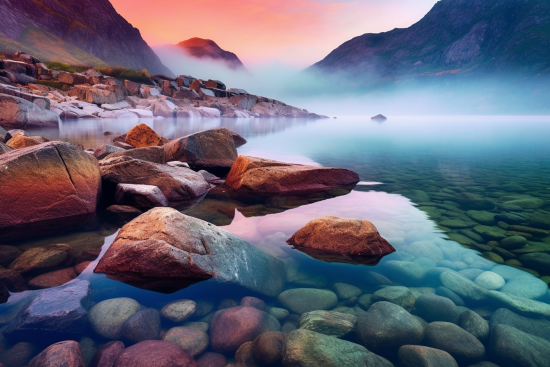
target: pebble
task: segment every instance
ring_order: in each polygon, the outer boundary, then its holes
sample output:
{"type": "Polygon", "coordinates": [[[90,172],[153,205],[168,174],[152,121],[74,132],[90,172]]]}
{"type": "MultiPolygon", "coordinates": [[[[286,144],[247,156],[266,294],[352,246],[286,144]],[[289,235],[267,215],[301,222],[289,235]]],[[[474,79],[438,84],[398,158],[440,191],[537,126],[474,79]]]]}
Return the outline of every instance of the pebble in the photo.
{"type": "Polygon", "coordinates": [[[180,322],[184,321],[193,315],[195,311],[196,305],[195,301],[187,300],[179,300],[168,303],[161,310],[161,315],[166,318],[174,322],[180,322]]]}
{"type": "Polygon", "coordinates": [[[390,286],[379,290],[372,294],[371,302],[373,303],[381,301],[387,301],[398,305],[410,312],[414,306],[415,302],[415,297],[409,288],[401,286],[390,286]]]}
{"type": "Polygon", "coordinates": [[[481,301],[487,299],[487,290],[481,287],[467,278],[457,273],[450,271],[443,273],[440,276],[442,284],[456,293],[460,296],[466,299],[473,301],[481,301]]]}
{"type": "Polygon", "coordinates": [[[100,335],[108,339],[120,339],[122,336],[122,327],[128,318],[137,312],[141,307],[138,302],[130,298],[123,297],[110,299],[100,302],[91,308],[88,314],[89,320],[94,330],[100,335]]]}
{"type": "Polygon", "coordinates": [[[425,294],[417,298],[414,306],[417,315],[429,322],[440,321],[444,321],[457,324],[460,318],[461,312],[457,307],[450,299],[432,294],[425,294]]]}
{"type": "Polygon", "coordinates": [[[328,290],[309,288],[298,288],[285,291],[280,294],[277,299],[281,305],[293,312],[299,314],[316,310],[326,310],[334,308],[339,300],[337,296],[333,291],[328,290]]]}
{"type": "Polygon", "coordinates": [[[354,297],[358,297],[363,292],[357,287],[349,284],[343,283],[336,283],[333,285],[333,289],[336,294],[340,300],[345,300],[354,297]]]}
{"type": "Polygon", "coordinates": [[[173,327],[167,331],[162,340],[173,343],[183,349],[188,355],[195,356],[200,354],[209,346],[209,338],[206,332],[193,328],[185,327],[173,327]]]}
{"type": "Polygon", "coordinates": [[[505,285],[505,280],[499,275],[490,271],[486,271],[481,274],[477,276],[474,282],[479,285],[489,290],[497,290],[501,288],[505,285]]]}

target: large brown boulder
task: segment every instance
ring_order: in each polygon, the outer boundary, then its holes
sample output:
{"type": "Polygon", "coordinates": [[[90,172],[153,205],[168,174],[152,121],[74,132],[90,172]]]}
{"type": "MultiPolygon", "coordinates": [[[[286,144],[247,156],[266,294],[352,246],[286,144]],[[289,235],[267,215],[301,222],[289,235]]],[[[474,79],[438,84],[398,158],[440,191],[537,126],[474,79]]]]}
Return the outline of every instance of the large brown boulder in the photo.
{"type": "Polygon", "coordinates": [[[60,121],[58,115],[48,110],[44,109],[33,103],[22,98],[0,93],[0,126],[1,126],[7,129],[26,129],[34,127],[58,127],[60,121]]]}
{"type": "Polygon", "coordinates": [[[165,153],[163,148],[159,146],[149,146],[151,147],[146,147],[134,149],[122,150],[112,153],[104,157],[106,159],[117,157],[125,156],[145,161],[162,164],[166,164],[166,158],[165,153]]]}
{"type": "Polygon", "coordinates": [[[30,137],[25,136],[21,134],[18,134],[12,138],[8,141],[6,145],[11,148],[14,149],[19,149],[37,145],[41,144],[41,142],[37,140],[30,137]]]}
{"type": "Polygon", "coordinates": [[[0,230],[19,225],[79,215],[85,215],[95,212],[101,189],[101,180],[97,160],[79,148],[68,143],[62,142],[51,142],[15,150],[0,156],[0,201],[10,205],[3,205],[0,214],[0,230]]]}
{"type": "Polygon", "coordinates": [[[233,165],[224,183],[240,194],[260,196],[281,195],[297,195],[353,185],[359,182],[359,177],[355,172],[345,169],[292,164],[260,158],[245,156],[239,156],[233,165]]]}
{"type": "Polygon", "coordinates": [[[364,259],[366,263],[376,263],[384,256],[396,251],[394,247],[383,238],[381,237],[376,228],[371,222],[365,220],[355,219],[340,218],[332,216],[326,216],[311,221],[295,233],[292,237],[287,240],[287,243],[302,251],[307,253],[316,258],[327,261],[348,262],[362,262],[364,259]]]}
{"type": "Polygon", "coordinates": [[[187,354],[179,347],[169,342],[153,340],[148,340],[136,344],[124,350],[115,361],[113,367],[148,367],[152,366],[159,367],[196,367],[195,360],[187,354]]]}
{"type": "Polygon", "coordinates": [[[179,161],[186,162],[194,169],[204,169],[208,171],[229,171],[234,162],[237,157],[237,151],[233,136],[229,130],[221,128],[222,129],[212,129],[199,132],[174,140],[164,145],[167,161],[179,161]]]}
{"type": "Polygon", "coordinates": [[[107,182],[114,184],[120,183],[127,184],[148,185],[157,186],[168,200],[171,203],[177,203],[182,201],[189,200],[202,196],[210,189],[210,185],[206,181],[201,174],[186,168],[180,167],[174,167],[145,161],[125,156],[121,156],[102,160],[99,163],[102,179],[107,182]]]}
{"type": "Polygon", "coordinates": [[[64,341],[51,345],[35,357],[29,362],[29,367],[44,367],[57,366],[80,367],[85,367],[80,346],[78,342],[70,340],[68,341],[64,341]]]}
{"type": "Polygon", "coordinates": [[[126,135],[125,142],[137,148],[141,148],[151,146],[158,146],[161,141],[161,137],[153,130],[145,124],[142,123],[135,126],[128,131],[126,135]]]}
{"type": "Polygon", "coordinates": [[[286,281],[286,270],[282,261],[230,233],[202,220],[187,216],[171,208],[156,208],[148,211],[122,227],[116,239],[99,262],[94,271],[98,273],[105,273],[111,278],[123,281],[139,287],[165,292],[173,292],[194,283],[214,277],[218,282],[236,284],[266,295],[274,297],[281,292],[286,281]]]}

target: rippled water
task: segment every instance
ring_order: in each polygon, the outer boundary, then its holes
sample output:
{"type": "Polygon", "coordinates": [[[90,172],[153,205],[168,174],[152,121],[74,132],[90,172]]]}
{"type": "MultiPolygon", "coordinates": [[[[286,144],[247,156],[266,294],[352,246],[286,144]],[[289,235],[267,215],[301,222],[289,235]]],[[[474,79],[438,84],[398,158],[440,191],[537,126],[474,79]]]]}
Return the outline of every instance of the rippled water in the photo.
{"type": "MultiPolygon", "coordinates": [[[[213,190],[200,202],[182,212],[218,225],[286,262],[288,282],[285,289],[300,288],[330,289],[339,294],[339,301],[330,309],[359,316],[364,315],[373,301],[383,296],[368,296],[389,285],[408,287],[414,297],[434,293],[451,298],[463,313],[468,307],[493,325],[504,322],[493,314],[502,307],[527,317],[538,325],[534,333],[525,319],[512,326],[550,341],[550,328],[546,320],[550,314],[550,293],[546,284],[550,281],[550,197],[550,123],[546,117],[465,117],[397,118],[378,123],[366,118],[356,117],[314,121],[281,119],[265,120],[154,120],[149,125],[162,136],[173,138],[212,127],[226,127],[244,136],[249,142],[239,149],[239,154],[257,156],[290,162],[347,168],[358,172],[362,181],[351,193],[342,190],[306,198],[284,198],[252,203],[229,197],[223,187],[213,190]],[[317,260],[287,245],[285,240],[309,221],[325,215],[365,219],[374,223],[380,232],[397,250],[374,266],[344,264],[317,260]],[[488,296],[478,297],[451,280],[442,285],[441,273],[449,269],[458,272],[488,290],[499,290],[507,299],[488,296]],[[502,247],[500,241],[510,236],[522,236],[526,241],[519,246],[502,247]],[[499,220],[506,214],[517,216],[511,219],[499,220]],[[520,299],[510,302],[509,295],[520,299]],[[485,270],[490,272],[477,279],[485,270]]],[[[28,298],[41,291],[33,290],[33,279],[42,274],[91,261],[77,277],[91,281],[93,290],[92,305],[111,298],[130,297],[144,306],[159,310],[170,301],[188,299],[214,305],[212,311],[190,317],[187,321],[209,321],[215,309],[238,305],[243,296],[263,298],[268,307],[285,308],[277,299],[263,296],[240,287],[217,283],[215,279],[198,283],[172,294],[163,294],[136,288],[93,273],[94,266],[116,236],[120,222],[101,217],[83,231],[9,244],[21,251],[56,244],[71,246],[71,258],[53,266],[22,273],[7,304],[0,305],[0,325],[9,325],[28,298]]],[[[102,131],[126,132],[136,121],[83,120],[62,123],[59,130],[40,130],[32,134],[82,144],[86,148],[94,148],[111,140],[102,131]]],[[[24,366],[30,357],[49,344],[48,340],[33,338],[26,347],[26,357],[14,362],[8,357],[15,354],[15,340],[0,339],[0,361],[7,366],[24,366]]],[[[482,357],[470,358],[455,356],[460,365],[469,365],[481,359],[499,364],[518,363],[514,356],[494,355],[499,353],[486,338],[479,337],[487,350],[482,357]]],[[[89,326],[80,341],[89,361],[95,350],[109,340],[100,336],[89,326]]],[[[392,300],[428,321],[447,321],[414,307],[402,298],[392,300]]],[[[299,326],[291,309],[290,316],[278,319],[283,330],[287,332],[299,326]]],[[[397,348],[378,352],[398,366],[397,348]]],[[[354,332],[341,339],[368,346],[354,332]]],[[[543,355],[525,365],[550,365],[543,355]]],[[[162,318],[162,330],[182,325],[162,318]]],[[[224,353],[229,363],[234,363],[235,351],[224,353]]],[[[443,349],[426,339],[421,343],[443,349]]],[[[12,259],[0,264],[8,269],[12,259]]]]}

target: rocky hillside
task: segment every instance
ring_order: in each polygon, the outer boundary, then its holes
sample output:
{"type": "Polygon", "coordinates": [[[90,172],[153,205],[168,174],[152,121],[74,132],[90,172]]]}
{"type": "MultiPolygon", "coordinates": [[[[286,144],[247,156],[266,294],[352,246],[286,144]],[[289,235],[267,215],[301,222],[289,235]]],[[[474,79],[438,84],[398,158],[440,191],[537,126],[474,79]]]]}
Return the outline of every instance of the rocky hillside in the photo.
{"type": "Polygon", "coordinates": [[[545,0],[442,0],[435,4],[431,11],[417,23],[406,29],[398,29],[378,34],[365,34],[347,41],[329,54],[326,58],[307,69],[331,72],[343,72],[378,79],[405,76],[436,76],[448,74],[469,75],[478,75],[482,73],[513,73],[530,76],[548,72],[550,68],[550,3],[545,0]]]}
{"type": "Polygon", "coordinates": [[[192,38],[178,44],[177,46],[191,56],[201,59],[207,58],[225,63],[229,68],[235,70],[246,69],[242,62],[234,53],[222,49],[213,41],[208,39],[192,38]]]}
{"type": "Polygon", "coordinates": [[[171,75],[170,70],[163,65],[158,57],[141,37],[140,32],[119,15],[108,0],[0,0],[0,11],[2,18],[0,25],[0,50],[13,52],[19,49],[35,55],[44,61],[61,61],[73,64],[83,64],[93,66],[107,65],[122,66],[133,69],[146,69],[150,72],[171,75]]]}

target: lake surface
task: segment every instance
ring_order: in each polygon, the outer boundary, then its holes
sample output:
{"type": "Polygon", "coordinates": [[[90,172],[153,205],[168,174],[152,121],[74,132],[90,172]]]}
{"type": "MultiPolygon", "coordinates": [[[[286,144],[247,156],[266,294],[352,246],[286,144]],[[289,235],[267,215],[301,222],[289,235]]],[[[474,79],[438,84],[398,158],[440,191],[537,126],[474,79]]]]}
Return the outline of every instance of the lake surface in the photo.
{"type": "MultiPolygon", "coordinates": [[[[245,137],[249,142],[238,149],[239,154],[299,163],[351,169],[359,174],[361,181],[352,191],[336,190],[319,196],[283,198],[251,203],[229,196],[223,186],[213,190],[201,201],[182,212],[215,224],[284,261],[287,268],[286,290],[301,288],[323,289],[336,293],[337,303],[308,299],[307,293],[293,292],[290,301],[265,296],[236,285],[221,284],[214,279],[198,283],[169,295],[138,288],[93,273],[94,267],[115,238],[121,223],[103,215],[83,230],[7,244],[16,248],[15,255],[0,264],[6,268],[26,251],[58,244],[69,245],[70,257],[9,276],[0,267],[0,276],[11,280],[12,295],[7,303],[0,306],[0,326],[9,325],[39,292],[33,279],[53,271],[64,271],[68,281],[73,278],[90,281],[93,291],[90,308],[105,300],[126,297],[138,302],[141,308],[152,308],[159,311],[171,301],[194,300],[198,311],[178,323],[161,316],[162,335],[175,326],[207,329],[215,311],[239,305],[243,297],[250,296],[262,299],[281,330],[287,333],[299,327],[298,303],[311,304],[311,310],[326,309],[369,319],[369,306],[378,301],[389,301],[422,318],[415,321],[424,328],[426,323],[440,321],[456,323],[476,336],[477,342],[454,341],[454,329],[446,324],[433,332],[432,339],[451,339],[448,343],[432,341],[428,336],[419,341],[412,339],[401,344],[421,344],[449,351],[462,367],[481,361],[491,361],[499,365],[518,365],[521,356],[507,354],[490,343],[498,336],[474,332],[489,322],[493,326],[507,324],[514,327],[511,340],[532,345],[550,345],[550,294],[547,284],[550,279],[550,118],[546,117],[428,117],[393,118],[381,123],[362,116],[323,120],[263,119],[241,120],[223,119],[143,121],[161,135],[171,139],[209,128],[225,127],[245,137]],[[369,220],[397,250],[373,266],[320,261],[291,247],[284,242],[307,222],[326,215],[369,220]],[[446,303],[437,298],[424,297],[422,304],[415,302],[421,295],[437,294],[453,302],[446,303]],[[464,314],[469,309],[481,317],[467,324],[464,314]]],[[[139,122],[111,120],[64,121],[58,129],[34,131],[30,134],[81,144],[86,149],[109,143],[112,138],[102,132],[124,133],[139,122]]],[[[24,366],[32,356],[52,342],[38,335],[0,339],[0,362],[7,366],[24,366]]],[[[127,346],[132,344],[127,337],[109,338],[99,332],[100,326],[89,324],[78,338],[88,366],[96,350],[112,339],[123,340],[127,346]]],[[[392,337],[387,336],[387,348],[370,345],[361,320],[356,330],[340,338],[361,345],[399,365],[399,358],[392,337]]],[[[549,361],[542,352],[525,366],[550,366],[549,361]]],[[[197,359],[213,351],[207,341],[193,350],[197,359]]],[[[235,350],[222,352],[228,363],[235,363],[235,350]]],[[[349,358],[345,365],[366,365],[349,358]]],[[[121,299],[119,308],[128,307],[128,300],[121,299]]]]}

